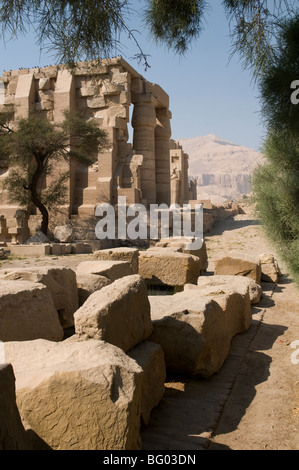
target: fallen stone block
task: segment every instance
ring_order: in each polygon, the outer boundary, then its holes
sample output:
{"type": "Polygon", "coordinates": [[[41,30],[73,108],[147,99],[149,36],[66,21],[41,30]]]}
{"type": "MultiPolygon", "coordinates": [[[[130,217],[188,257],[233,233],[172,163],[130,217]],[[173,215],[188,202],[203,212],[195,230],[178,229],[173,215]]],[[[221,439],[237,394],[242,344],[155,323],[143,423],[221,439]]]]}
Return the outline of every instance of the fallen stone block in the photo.
{"type": "Polygon", "coordinates": [[[10,254],[13,256],[31,256],[36,257],[40,256],[49,255],[51,254],[51,245],[49,244],[34,244],[30,245],[11,245],[10,250],[10,254]]]}
{"type": "Polygon", "coordinates": [[[11,364],[0,364],[0,450],[30,450],[30,445],[29,440],[22,422],[16,402],[15,381],[14,371],[11,364]]]}
{"type": "Polygon", "coordinates": [[[61,226],[56,226],[53,233],[55,241],[65,243],[71,242],[73,239],[73,229],[71,225],[59,225],[61,226]]]}
{"type": "Polygon", "coordinates": [[[77,311],[74,316],[76,334],[83,339],[88,339],[92,338],[106,341],[122,349],[126,352],[148,338],[152,331],[152,326],[150,314],[150,306],[146,287],[142,279],[139,275],[131,275],[118,279],[111,284],[90,295],[83,305],[77,311]]]}
{"type": "Polygon", "coordinates": [[[144,425],[148,425],[152,409],[158,406],[164,394],[166,377],[166,369],[164,357],[164,353],[160,345],[149,341],[144,341],[139,344],[128,352],[128,356],[135,360],[142,370],[142,388],[141,411],[141,418],[144,425]]]}
{"type": "Polygon", "coordinates": [[[246,281],[242,282],[243,279],[248,279],[240,276],[228,276],[233,280],[229,283],[222,279],[222,282],[212,279],[215,277],[223,277],[221,276],[208,277],[211,277],[210,283],[206,278],[206,282],[202,282],[199,280],[198,285],[193,285],[189,284],[184,287],[184,292],[199,298],[209,297],[216,301],[227,315],[227,328],[231,330],[232,337],[238,332],[246,331],[249,327],[252,321],[251,308],[251,302],[249,290],[249,285],[246,281]]]}
{"type": "Polygon", "coordinates": [[[78,242],[74,243],[71,243],[71,253],[74,254],[84,254],[85,252],[85,247],[83,242],[78,242]]]}
{"type": "Polygon", "coordinates": [[[58,256],[62,255],[62,249],[60,244],[58,243],[54,243],[52,244],[51,245],[51,255],[57,255],[55,256],[59,255],[58,256]]]}
{"type": "Polygon", "coordinates": [[[63,337],[63,330],[59,320],[56,308],[55,308],[51,294],[47,287],[38,283],[27,281],[0,280],[0,341],[24,341],[42,338],[54,341],[61,341],[63,337]]]}
{"type": "Polygon", "coordinates": [[[139,450],[141,445],[140,440],[140,409],[142,388],[142,371],[136,362],[115,346],[101,341],[78,341],[73,337],[59,343],[41,340],[5,343],[5,355],[15,370],[17,403],[22,419],[31,430],[53,450],[139,450]]]}
{"type": "Polygon", "coordinates": [[[139,252],[138,248],[120,247],[115,248],[100,250],[94,252],[94,259],[97,260],[125,261],[130,263],[131,271],[132,274],[138,274],[138,260],[139,252]]]}
{"type": "Polygon", "coordinates": [[[220,370],[229,352],[232,337],[249,328],[251,321],[250,303],[243,312],[244,302],[242,295],[236,292],[229,294],[219,292],[215,297],[195,295],[196,290],[192,289],[169,296],[149,296],[151,308],[151,315],[153,326],[153,332],[148,340],[160,344],[164,352],[166,365],[168,371],[194,376],[199,375],[205,377],[209,377],[220,370]]]}
{"type": "Polygon", "coordinates": [[[104,276],[99,275],[95,274],[77,274],[76,276],[77,280],[77,284],[79,301],[80,308],[83,304],[91,294],[97,291],[110,284],[112,281],[104,276]]]}
{"type": "Polygon", "coordinates": [[[139,256],[139,273],[148,285],[154,285],[183,286],[187,283],[196,283],[200,273],[200,268],[201,266],[199,258],[188,254],[177,252],[165,251],[162,249],[155,251],[156,250],[140,251],[139,256]]]}
{"type": "Polygon", "coordinates": [[[60,322],[63,328],[67,328],[74,325],[73,313],[79,308],[76,274],[71,268],[60,266],[39,266],[41,267],[19,268],[4,269],[0,271],[0,278],[5,280],[19,280],[40,283],[46,286],[51,294],[53,301],[59,317],[60,322]]]}
{"type": "Polygon", "coordinates": [[[215,259],[214,275],[237,275],[244,276],[248,277],[252,279],[256,282],[260,284],[261,280],[261,265],[259,260],[254,257],[251,257],[242,253],[229,253],[219,257],[215,259]]]}
{"type": "Polygon", "coordinates": [[[129,262],[121,261],[84,261],[79,264],[76,271],[77,275],[88,274],[92,274],[106,277],[112,282],[116,280],[125,276],[132,275],[131,267],[129,262]]]}
{"type": "Polygon", "coordinates": [[[146,250],[148,251],[146,252],[150,252],[152,251],[157,252],[157,251],[161,253],[165,252],[164,253],[168,251],[169,252],[178,252],[182,253],[182,248],[178,246],[169,246],[161,247],[163,246],[158,246],[154,245],[156,246],[152,246],[146,250]]]}
{"type": "Polygon", "coordinates": [[[92,244],[89,242],[84,242],[84,252],[85,254],[92,253],[93,251],[92,244]]]}
{"type": "Polygon", "coordinates": [[[27,240],[25,244],[27,245],[32,244],[46,244],[50,243],[50,242],[49,238],[41,231],[39,230],[27,240]]]}
{"type": "Polygon", "coordinates": [[[175,249],[176,248],[182,252],[182,253],[186,253],[195,256],[199,257],[201,261],[201,272],[207,271],[208,266],[208,257],[207,253],[206,244],[204,240],[202,240],[202,247],[198,248],[194,249],[191,250],[186,248],[187,244],[190,244],[190,240],[185,238],[177,239],[171,237],[168,239],[162,239],[156,243],[155,247],[171,248],[175,249]]]}
{"type": "MultiPolygon", "coordinates": [[[[245,296],[248,291],[251,304],[257,304],[260,300],[263,294],[262,287],[252,279],[248,277],[242,276],[218,275],[212,276],[202,276],[198,278],[197,285],[200,289],[200,292],[204,295],[211,293],[220,291],[229,292],[235,290],[245,296]]],[[[186,285],[184,289],[192,288],[194,285],[186,285]]]]}
{"type": "Polygon", "coordinates": [[[277,261],[272,254],[263,254],[259,256],[259,260],[261,265],[261,280],[265,282],[270,282],[277,283],[281,274],[281,272],[277,261]]]}
{"type": "Polygon", "coordinates": [[[72,250],[72,244],[70,243],[64,243],[64,254],[71,254],[72,250]]]}

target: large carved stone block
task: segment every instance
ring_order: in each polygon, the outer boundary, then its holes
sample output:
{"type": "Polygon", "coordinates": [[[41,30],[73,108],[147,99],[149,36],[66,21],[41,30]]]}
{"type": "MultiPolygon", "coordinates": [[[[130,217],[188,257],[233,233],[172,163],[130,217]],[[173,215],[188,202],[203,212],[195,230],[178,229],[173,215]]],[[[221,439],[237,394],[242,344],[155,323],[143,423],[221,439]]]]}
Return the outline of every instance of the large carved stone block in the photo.
{"type": "Polygon", "coordinates": [[[197,286],[175,295],[149,296],[151,307],[151,316],[153,324],[153,332],[149,340],[161,345],[165,355],[166,366],[169,371],[194,376],[199,375],[205,377],[209,377],[220,370],[228,354],[233,336],[248,329],[251,323],[250,301],[248,291],[245,297],[237,291],[233,290],[224,292],[220,290],[201,295],[200,290],[197,286]]]}
{"type": "Polygon", "coordinates": [[[73,337],[59,343],[42,340],[6,343],[6,358],[13,366],[16,378],[17,404],[22,418],[41,441],[51,449],[60,450],[140,450],[140,411],[142,391],[142,369],[137,363],[118,348],[102,341],[78,341],[73,337]]]}
{"type": "Polygon", "coordinates": [[[155,251],[150,250],[146,251],[140,251],[139,258],[139,273],[143,278],[147,284],[156,285],[183,286],[187,283],[196,283],[200,273],[201,267],[200,258],[188,254],[162,249],[155,251]]]}
{"type": "Polygon", "coordinates": [[[146,287],[142,279],[139,275],[130,275],[117,280],[110,285],[106,286],[90,295],[83,305],[74,315],[75,321],[75,330],[77,335],[83,339],[87,340],[91,338],[103,340],[117,346],[127,352],[141,342],[147,339],[152,331],[152,325],[150,315],[150,306],[146,287]]]}
{"type": "Polygon", "coordinates": [[[73,315],[79,306],[78,301],[78,295],[76,278],[76,274],[71,268],[63,267],[42,266],[40,267],[36,267],[12,269],[13,268],[0,271],[0,279],[21,281],[28,281],[41,284],[47,287],[52,297],[60,321],[63,328],[67,328],[74,325],[73,315]]]}
{"type": "Polygon", "coordinates": [[[41,338],[47,339],[53,341],[60,341],[63,337],[63,330],[58,317],[57,311],[54,305],[50,291],[43,285],[28,281],[4,280],[0,280],[0,340],[5,342],[8,341],[23,341],[41,338]]]}

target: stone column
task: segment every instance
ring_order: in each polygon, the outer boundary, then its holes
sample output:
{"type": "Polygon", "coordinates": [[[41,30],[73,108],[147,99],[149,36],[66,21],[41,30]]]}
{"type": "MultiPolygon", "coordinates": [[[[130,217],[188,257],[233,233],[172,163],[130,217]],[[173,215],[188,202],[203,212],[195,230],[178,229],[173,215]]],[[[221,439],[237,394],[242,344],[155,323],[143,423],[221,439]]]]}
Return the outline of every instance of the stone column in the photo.
{"type": "Polygon", "coordinates": [[[155,107],[156,101],[152,93],[145,93],[136,93],[134,100],[134,109],[132,119],[132,126],[134,130],[133,139],[133,149],[135,153],[143,155],[143,162],[141,168],[141,179],[142,199],[147,200],[147,205],[156,203],[156,187],[155,164],[155,138],[156,116],[155,107]]]}
{"type": "MultiPolygon", "coordinates": [[[[74,110],[76,106],[75,95],[75,83],[74,76],[67,70],[59,70],[57,76],[57,80],[55,85],[54,98],[54,122],[58,124],[64,120],[64,110],[74,110]]],[[[59,171],[64,172],[69,171],[68,191],[64,208],[67,217],[71,215],[74,203],[74,199],[75,177],[77,162],[73,161],[69,163],[62,161],[59,164],[59,171]]]]}
{"type": "Polygon", "coordinates": [[[118,159],[117,150],[118,150],[117,131],[118,130],[114,127],[111,126],[104,129],[106,131],[108,140],[111,144],[111,148],[104,152],[99,155],[98,162],[98,176],[96,187],[96,203],[101,204],[105,203],[114,205],[117,204],[117,195],[114,189],[113,180],[118,159]]]}
{"type": "Polygon", "coordinates": [[[176,204],[181,205],[180,192],[181,188],[180,171],[178,171],[175,167],[170,177],[171,179],[171,201],[170,201],[172,205],[176,204]]]}
{"type": "Polygon", "coordinates": [[[28,118],[31,111],[35,110],[35,82],[33,73],[29,73],[25,74],[20,74],[18,79],[15,96],[15,118],[28,118]]]}
{"type": "Polygon", "coordinates": [[[171,131],[170,122],[171,114],[167,108],[156,108],[156,118],[155,141],[155,156],[156,178],[156,201],[158,205],[164,203],[168,205],[170,204],[170,143],[171,131]]]}

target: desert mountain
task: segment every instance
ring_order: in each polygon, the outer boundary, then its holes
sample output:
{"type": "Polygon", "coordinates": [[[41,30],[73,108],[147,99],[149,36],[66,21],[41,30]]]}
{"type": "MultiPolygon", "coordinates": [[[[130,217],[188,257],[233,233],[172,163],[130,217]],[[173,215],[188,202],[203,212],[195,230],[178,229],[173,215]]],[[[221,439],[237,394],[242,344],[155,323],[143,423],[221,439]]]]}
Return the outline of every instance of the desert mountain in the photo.
{"type": "Polygon", "coordinates": [[[263,161],[263,155],[255,150],[227,141],[212,134],[196,137],[188,139],[180,139],[179,142],[182,146],[185,153],[189,154],[189,176],[197,179],[198,183],[197,194],[198,192],[198,199],[209,199],[215,196],[220,196],[225,199],[233,200],[245,194],[249,194],[251,190],[250,178],[255,167],[263,161]]]}

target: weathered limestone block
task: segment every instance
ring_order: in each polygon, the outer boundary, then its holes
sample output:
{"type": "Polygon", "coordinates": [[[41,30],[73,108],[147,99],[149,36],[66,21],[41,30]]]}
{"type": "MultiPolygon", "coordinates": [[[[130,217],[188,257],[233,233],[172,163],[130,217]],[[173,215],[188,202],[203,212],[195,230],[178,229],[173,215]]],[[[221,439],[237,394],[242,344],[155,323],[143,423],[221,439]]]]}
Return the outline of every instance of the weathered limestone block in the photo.
{"type": "Polygon", "coordinates": [[[123,128],[125,127],[120,123],[120,119],[127,121],[129,121],[129,106],[119,105],[114,105],[116,106],[111,106],[108,108],[106,113],[108,118],[108,125],[123,128]]]}
{"type": "MultiPolygon", "coordinates": [[[[197,284],[200,289],[200,292],[204,295],[206,295],[206,292],[217,292],[222,290],[226,292],[235,290],[239,292],[245,296],[248,290],[251,304],[255,304],[259,302],[262,296],[263,292],[261,286],[252,279],[244,276],[216,275],[213,276],[202,276],[198,278],[197,284]]],[[[190,285],[184,287],[186,288],[190,288],[190,285]]]]}
{"type": "Polygon", "coordinates": [[[25,245],[27,244],[19,245],[11,245],[10,250],[10,254],[13,256],[28,256],[37,257],[41,256],[48,255],[51,253],[51,245],[49,244],[43,243],[45,244],[39,244],[25,245]]]}
{"type": "Polygon", "coordinates": [[[51,87],[51,80],[49,78],[43,77],[45,78],[40,78],[39,83],[39,89],[45,91],[50,89],[51,87]]]}
{"type": "Polygon", "coordinates": [[[81,254],[85,253],[84,243],[82,242],[74,242],[76,243],[71,243],[71,253],[76,254],[81,254]]]}
{"type": "Polygon", "coordinates": [[[62,254],[62,248],[60,243],[54,243],[50,245],[51,247],[51,255],[61,256],[62,254]]]}
{"type": "Polygon", "coordinates": [[[131,83],[131,75],[121,67],[112,67],[111,66],[110,71],[112,74],[112,79],[114,83],[126,85],[131,83]]]}
{"type": "Polygon", "coordinates": [[[121,278],[115,281],[111,284],[93,293],[77,311],[74,316],[76,334],[83,339],[88,339],[92,338],[106,341],[122,349],[126,352],[148,338],[152,331],[152,326],[150,314],[150,306],[146,287],[142,279],[139,275],[132,275],[121,278]]]}
{"type": "Polygon", "coordinates": [[[48,99],[44,99],[40,101],[35,103],[35,107],[36,111],[48,110],[47,111],[54,109],[54,104],[52,100],[48,99]]]}
{"type": "Polygon", "coordinates": [[[73,239],[73,230],[72,226],[68,225],[63,225],[59,226],[56,226],[53,233],[55,241],[66,243],[71,242],[73,239]]]}
{"type": "Polygon", "coordinates": [[[92,293],[99,290],[108,285],[113,281],[104,276],[99,275],[95,274],[77,274],[77,283],[79,302],[79,306],[82,306],[83,304],[92,293]]]}
{"type": "Polygon", "coordinates": [[[108,278],[112,282],[122,277],[127,276],[132,274],[130,263],[125,261],[84,261],[79,264],[76,270],[77,274],[94,274],[108,278]]]}
{"type": "Polygon", "coordinates": [[[188,253],[194,256],[196,256],[200,258],[201,264],[201,271],[206,271],[208,267],[208,257],[206,245],[205,241],[203,239],[203,242],[201,248],[197,249],[191,249],[189,250],[184,247],[183,249],[183,253],[188,253]]]}
{"type": "Polygon", "coordinates": [[[85,82],[87,83],[83,83],[81,88],[79,90],[79,95],[82,97],[90,96],[94,96],[98,94],[99,90],[99,86],[97,84],[90,82],[85,82]]]}
{"type": "Polygon", "coordinates": [[[281,277],[281,272],[278,265],[277,261],[272,254],[263,254],[259,256],[259,260],[261,264],[261,280],[265,282],[271,282],[275,283],[278,282],[280,275],[281,277]]]}
{"type": "Polygon", "coordinates": [[[201,267],[201,263],[199,258],[188,254],[176,252],[172,252],[168,250],[164,251],[163,249],[155,251],[140,251],[139,256],[139,273],[148,284],[157,285],[161,284],[172,286],[182,286],[188,283],[196,283],[197,279],[200,274],[201,267]]]}
{"type": "Polygon", "coordinates": [[[27,245],[34,244],[41,244],[46,243],[46,244],[50,243],[50,241],[48,237],[42,232],[41,231],[37,231],[36,233],[27,240],[25,244],[27,245]]]}
{"type": "Polygon", "coordinates": [[[165,253],[166,251],[174,253],[182,253],[182,249],[178,246],[167,246],[163,247],[155,245],[156,246],[152,246],[147,249],[147,252],[155,251],[156,252],[165,253]]]}
{"type": "Polygon", "coordinates": [[[208,257],[207,253],[206,244],[203,239],[202,245],[199,249],[189,250],[185,247],[189,242],[190,244],[190,240],[184,238],[180,239],[168,238],[170,239],[162,239],[154,246],[159,247],[163,247],[168,248],[173,247],[177,247],[181,252],[186,253],[199,257],[201,261],[201,271],[206,271],[208,267],[208,257]]]}
{"type": "Polygon", "coordinates": [[[184,287],[184,292],[199,298],[209,297],[214,299],[220,305],[224,312],[226,312],[228,321],[227,326],[228,330],[231,330],[231,338],[238,332],[242,332],[248,329],[252,321],[251,308],[251,302],[249,292],[249,287],[247,283],[238,282],[238,278],[237,281],[229,284],[225,281],[221,282],[201,283],[200,280],[198,285],[193,285],[189,284],[184,287]]]}
{"type": "Polygon", "coordinates": [[[65,267],[40,266],[41,267],[19,268],[13,268],[0,270],[0,278],[8,280],[17,280],[28,281],[36,283],[40,283],[47,287],[51,295],[59,317],[60,322],[63,328],[67,328],[74,325],[73,315],[79,306],[78,299],[77,283],[76,278],[76,273],[70,268],[65,267]]]}
{"type": "Polygon", "coordinates": [[[116,83],[112,82],[109,80],[104,80],[103,82],[102,89],[102,91],[101,89],[103,95],[116,95],[120,94],[121,91],[124,90],[124,86],[121,84],[116,83]]]}
{"type": "Polygon", "coordinates": [[[132,274],[138,274],[138,263],[139,251],[137,248],[121,247],[116,248],[100,250],[94,252],[94,259],[97,260],[125,261],[130,263],[132,274]]]}
{"type": "Polygon", "coordinates": [[[236,253],[230,252],[215,259],[215,266],[214,271],[215,275],[235,275],[246,276],[254,280],[255,282],[260,283],[261,281],[261,265],[258,259],[245,255],[242,253],[236,253]]]}
{"type": "Polygon", "coordinates": [[[15,379],[14,372],[11,364],[0,364],[0,450],[30,450],[29,441],[24,427],[22,423],[18,408],[16,404],[15,379]]]}
{"type": "Polygon", "coordinates": [[[241,294],[235,292],[231,294],[219,293],[214,296],[196,296],[193,289],[170,296],[149,296],[151,307],[151,315],[153,326],[153,332],[148,340],[160,344],[165,354],[166,367],[170,371],[193,376],[198,375],[205,377],[209,377],[220,370],[229,352],[232,337],[248,328],[251,321],[250,308],[243,311],[244,301],[241,294]]]}
{"type": "Polygon", "coordinates": [[[142,370],[142,389],[141,412],[141,417],[144,424],[148,425],[152,409],[158,405],[164,394],[165,389],[164,385],[166,380],[166,369],[163,350],[160,345],[148,341],[144,341],[132,349],[127,353],[129,357],[135,360],[142,370]]]}
{"type": "Polygon", "coordinates": [[[48,100],[53,102],[54,100],[54,90],[47,90],[45,91],[39,91],[38,94],[39,101],[44,101],[48,100]]]}
{"type": "Polygon", "coordinates": [[[40,284],[27,281],[13,281],[0,279],[0,341],[23,341],[41,338],[47,339],[53,341],[60,341],[63,337],[63,332],[51,294],[47,287],[40,284]]]}
{"type": "Polygon", "coordinates": [[[102,108],[106,106],[106,104],[104,96],[95,96],[93,97],[87,98],[87,105],[89,108],[93,108],[97,109],[98,108],[102,108]]]}
{"type": "Polygon", "coordinates": [[[73,337],[59,343],[41,340],[31,341],[21,343],[17,342],[6,343],[6,355],[15,370],[17,403],[21,416],[27,427],[36,433],[51,449],[59,450],[138,450],[140,446],[140,414],[142,370],[136,363],[118,348],[102,341],[78,341],[73,337]]]}

